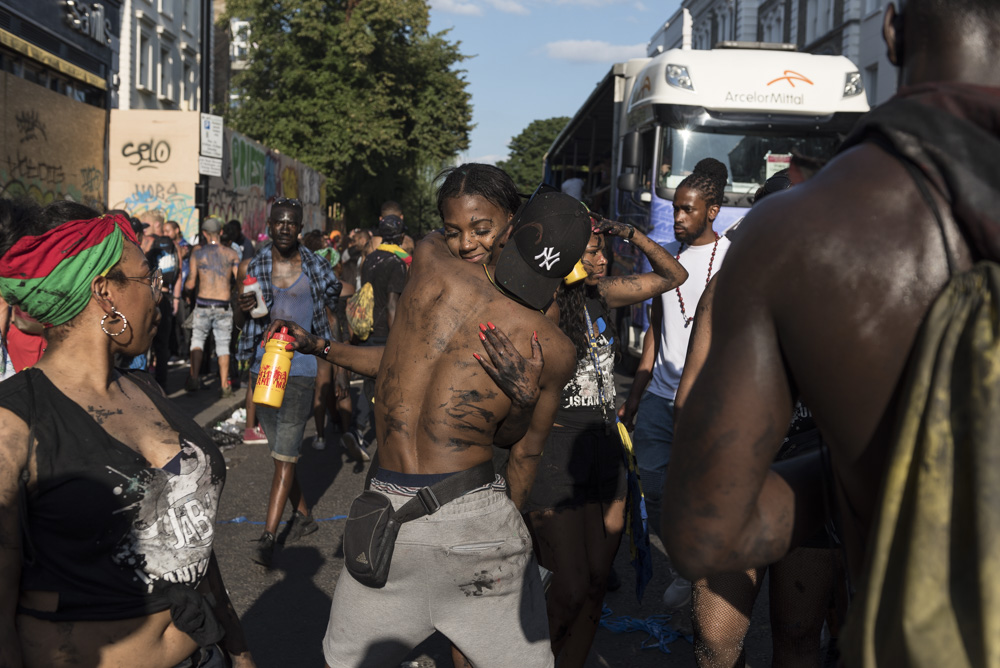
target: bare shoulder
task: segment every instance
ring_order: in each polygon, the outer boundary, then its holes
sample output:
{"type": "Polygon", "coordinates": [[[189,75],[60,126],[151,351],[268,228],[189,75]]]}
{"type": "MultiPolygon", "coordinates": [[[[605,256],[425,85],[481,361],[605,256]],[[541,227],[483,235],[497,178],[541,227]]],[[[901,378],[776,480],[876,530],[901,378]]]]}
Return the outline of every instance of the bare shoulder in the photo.
{"type": "Polygon", "coordinates": [[[558,383],[564,384],[568,380],[576,366],[576,349],[572,342],[559,328],[557,324],[543,314],[538,314],[532,323],[532,327],[537,327],[536,331],[541,345],[544,358],[544,366],[543,375],[558,383]]]}
{"type": "Polygon", "coordinates": [[[230,247],[224,247],[223,245],[222,249],[225,256],[227,260],[231,260],[234,264],[240,262],[239,254],[235,250],[230,247]]]}
{"type": "Polygon", "coordinates": [[[419,263],[421,264],[438,261],[446,256],[455,259],[448,250],[443,234],[437,231],[433,231],[424,236],[416,245],[412,255],[413,257],[412,267],[416,267],[419,263]]]}
{"type": "Polygon", "coordinates": [[[18,472],[22,470],[27,459],[27,440],[29,432],[28,425],[13,412],[5,408],[0,408],[0,500],[3,496],[2,487],[16,479],[18,472]]]}

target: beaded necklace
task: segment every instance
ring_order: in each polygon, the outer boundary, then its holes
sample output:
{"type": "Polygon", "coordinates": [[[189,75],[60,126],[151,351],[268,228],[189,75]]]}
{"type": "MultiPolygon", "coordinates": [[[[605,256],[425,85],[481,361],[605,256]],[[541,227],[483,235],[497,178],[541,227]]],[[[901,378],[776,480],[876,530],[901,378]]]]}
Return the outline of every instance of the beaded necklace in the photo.
{"type": "MultiPolygon", "coordinates": [[[[688,317],[686,313],[685,304],[678,285],[675,289],[679,303],[682,316],[685,328],[689,326],[694,321],[694,316],[688,317]]],[[[719,234],[713,231],[714,237],[715,238],[712,252],[708,268],[708,274],[706,280],[706,289],[712,277],[712,270],[719,240],[719,234]]],[[[680,256],[686,245],[682,243],[675,258],[679,261],[680,256]]]]}

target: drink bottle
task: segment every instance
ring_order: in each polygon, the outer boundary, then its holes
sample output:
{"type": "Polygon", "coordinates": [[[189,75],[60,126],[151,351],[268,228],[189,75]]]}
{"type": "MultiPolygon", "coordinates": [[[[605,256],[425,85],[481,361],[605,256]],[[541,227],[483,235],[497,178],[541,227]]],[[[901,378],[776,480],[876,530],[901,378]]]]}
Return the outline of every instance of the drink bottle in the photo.
{"type": "Polygon", "coordinates": [[[260,318],[268,314],[268,308],[263,298],[262,290],[256,278],[248,275],[243,282],[244,286],[243,293],[254,293],[257,301],[256,306],[250,311],[249,315],[253,318],[260,318]]]}
{"type": "Polygon", "coordinates": [[[286,349],[287,344],[296,340],[288,332],[287,327],[282,327],[280,331],[272,336],[267,342],[265,348],[253,395],[253,401],[257,404],[280,408],[282,403],[289,375],[290,367],[294,352],[286,349]]]}

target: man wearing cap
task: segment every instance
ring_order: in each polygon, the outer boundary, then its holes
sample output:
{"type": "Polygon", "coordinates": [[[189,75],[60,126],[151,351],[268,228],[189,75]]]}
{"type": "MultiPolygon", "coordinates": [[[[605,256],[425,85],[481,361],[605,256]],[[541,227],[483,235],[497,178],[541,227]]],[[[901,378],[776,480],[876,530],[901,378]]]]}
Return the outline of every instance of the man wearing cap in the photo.
{"type": "MultiPolygon", "coordinates": [[[[375,235],[381,238],[381,243],[366,256],[361,267],[361,285],[371,284],[373,293],[373,325],[369,337],[360,344],[364,346],[384,346],[393,325],[399,298],[406,284],[408,261],[412,258],[399,247],[405,230],[402,220],[397,215],[386,215],[380,219],[375,235]]],[[[375,378],[365,378],[361,394],[354,407],[354,428],[342,435],[342,444],[348,452],[364,460],[368,459],[367,449],[371,427],[371,401],[375,386],[375,378]]]]}
{"type": "Polygon", "coordinates": [[[210,330],[213,334],[218,358],[221,397],[227,397],[232,395],[229,377],[229,346],[233,323],[233,315],[230,305],[233,284],[239,263],[238,254],[230,248],[220,244],[221,220],[213,217],[205,220],[201,228],[207,243],[195,247],[191,256],[189,274],[185,282],[185,290],[195,291],[195,304],[190,349],[191,360],[190,374],[185,384],[185,391],[196,391],[200,388],[199,371],[202,360],[204,346],[210,330]]]}
{"type": "MultiPolygon", "coordinates": [[[[493,247],[488,265],[471,264],[451,255],[441,234],[430,234],[417,246],[408,284],[398,303],[395,325],[384,348],[359,348],[326,342],[289,323],[274,322],[271,329],[288,324],[296,338],[296,348],[370,376],[377,371],[375,413],[379,444],[369,489],[385,494],[397,510],[417,495],[427,497],[425,489],[460,476],[464,482],[485,463],[489,479],[470,481],[465,493],[444,502],[427,515],[401,525],[385,587],[371,589],[347,574],[339,579],[324,644],[327,666],[393,666],[434,630],[442,631],[474,665],[496,667],[553,666],[544,596],[528,532],[516,506],[525,500],[564,387],[576,364],[573,344],[544,313],[562,280],[580,258],[592,233],[589,215],[584,205],[561,193],[543,193],[524,205],[493,247]],[[491,471],[493,444],[511,449],[506,482],[491,471]],[[485,346],[492,363],[480,355],[485,346]],[[501,323],[507,338],[492,323],[501,323]],[[510,496],[501,491],[509,482],[510,496]]],[[[349,550],[344,559],[349,565],[368,561],[367,555],[349,550]]]]}

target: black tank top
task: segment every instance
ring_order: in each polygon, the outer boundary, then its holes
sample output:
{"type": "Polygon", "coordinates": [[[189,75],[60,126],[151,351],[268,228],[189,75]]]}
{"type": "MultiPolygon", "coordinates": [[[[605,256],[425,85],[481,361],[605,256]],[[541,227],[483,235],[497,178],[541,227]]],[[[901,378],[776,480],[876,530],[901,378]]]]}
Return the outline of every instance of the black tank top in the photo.
{"type": "Polygon", "coordinates": [[[211,554],[218,503],[225,480],[225,461],[213,442],[201,428],[141,379],[126,376],[120,381],[141,388],[179,436],[181,451],[164,469],[153,468],[140,454],[110,436],[85,410],[57,389],[39,369],[28,369],[0,384],[0,405],[35,427],[37,483],[27,502],[25,562],[22,566],[20,589],[59,593],[57,611],[45,612],[19,608],[19,612],[54,621],[112,620],[139,617],[170,608],[165,591],[177,583],[196,588],[206,573],[211,554]]]}

